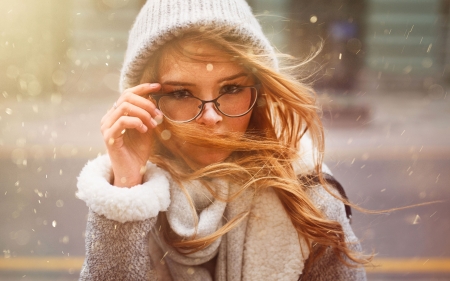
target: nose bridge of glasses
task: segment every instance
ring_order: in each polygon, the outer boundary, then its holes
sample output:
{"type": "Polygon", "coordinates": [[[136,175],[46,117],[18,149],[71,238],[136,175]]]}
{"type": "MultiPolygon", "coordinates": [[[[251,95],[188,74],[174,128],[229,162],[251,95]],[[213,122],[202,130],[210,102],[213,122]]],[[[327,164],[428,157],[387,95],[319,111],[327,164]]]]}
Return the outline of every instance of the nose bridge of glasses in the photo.
{"type": "Polygon", "coordinates": [[[218,101],[218,99],[223,95],[220,95],[215,98],[210,100],[205,100],[198,98],[197,99],[201,101],[202,105],[201,103],[201,110],[203,111],[205,107],[206,104],[211,103],[212,103],[216,110],[217,110],[220,105],[217,101],[218,101]]]}
{"type": "Polygon", "coordinates": [[[217,114],[219,114],[221,113],[219,108],[220,104],[217,101],[220,96],[216,98],[211,100],[201,100],[202,104],[201,103],[200,114],[206,109],[207,104],[211,104],[212,109],[214,109],[215,110],[217,114]]]}
{"type": "Polygon", "coordinates": [[[205,124],[214,124],[223,119],[222,114],[222,113],[218,107],[218,105],[216,101],[218,99],[213,99],[215,100],[202,101],[202,103],[200,106],[199,111],[196,117],[197,118],[199,122],[201,122],[205,124]]]}

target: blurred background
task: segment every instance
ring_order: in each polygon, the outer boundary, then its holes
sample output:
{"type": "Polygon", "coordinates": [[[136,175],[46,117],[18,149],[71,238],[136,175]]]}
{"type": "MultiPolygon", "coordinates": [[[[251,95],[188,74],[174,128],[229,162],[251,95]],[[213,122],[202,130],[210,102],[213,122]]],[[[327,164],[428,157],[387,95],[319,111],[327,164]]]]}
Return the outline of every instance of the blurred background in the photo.
{"type": "MultiPolygon", "coordinates": [[[[378,215],[354,211],[353,226],[366,251],[377,253],[373,265],[367,268],[370,280],[450,280],[450,91],[450,0],[254,0],[249,1],[269,38],[280,51],[305,59],[322,45],[322,50],[305,72],[316,71],[315,86],[322,108],[326,134],[326,161],[354,203],[371,210],[387,209],[437,200],[445,202],[378,215]]],[[[118,97],[117,87],[128,31],[144,0],[18,0],[0,1],[0,248],[3,252],[0,262],[0,280],[77,280],[84,254],[84,236],[87,208],[83,202],[75,198],[77,175],[86,162],[105,152],[99,130],[100,118],[118,97]]]]}

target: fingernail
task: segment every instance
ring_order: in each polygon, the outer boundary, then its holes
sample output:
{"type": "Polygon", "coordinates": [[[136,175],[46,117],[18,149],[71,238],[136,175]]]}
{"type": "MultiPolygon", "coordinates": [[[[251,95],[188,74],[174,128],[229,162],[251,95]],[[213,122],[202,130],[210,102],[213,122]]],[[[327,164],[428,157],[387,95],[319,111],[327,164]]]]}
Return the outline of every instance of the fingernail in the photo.
{"type": "Polygon", "coordinates": [[[147,132],[148,129],[146,125],[143,124],[141,125],[144,132],[147,132]]]}
{"type": "Polygon", "coordinates": [[[155,115],[162,115],[162,112],[158,109],[156,107],[155,111],[155,115]]]}
{"type": "Polygon", "coordinates": [[[151,122],[154,127],[156,127],[158,125],[157,121],[156,121],[153,119],[151,119],[151,122]]]}
{"type": "Polygon", "coordinates": [[[163,121],[163,115],[159,115],[155,117],[154,118],[154,119],[157,123],[158,125],[162,123],[163,121]]]}
{"type": "Polygon", "coordinates": [[[151,83],[150,86],[152,88],[157,88],[159,84],[157,83],[151,83]]]}

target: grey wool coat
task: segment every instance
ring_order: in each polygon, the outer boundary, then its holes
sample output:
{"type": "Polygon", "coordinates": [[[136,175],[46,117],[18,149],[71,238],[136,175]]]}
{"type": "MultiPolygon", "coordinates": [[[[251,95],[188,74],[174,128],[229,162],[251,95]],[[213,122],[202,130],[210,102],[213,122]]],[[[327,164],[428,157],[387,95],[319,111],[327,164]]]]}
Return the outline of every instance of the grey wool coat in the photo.
{"type": "MultiPolygon", "coordinates": [[[[311,267],[308,276],[302,276],[305,262],[311,254],[305,240],[298,235],[274,191],[270,188],[256,193],[248,189],[234,200],[228,203],[215,199],[207,189],[197,182],[188,183],[183,185],[191,197],[196,207],[197,223],[194,212],[181,189],[173,182],[168,174],[151,163],[148,162],[143,184],[130,188],[118,188],[109,183],[111,168],[109,157],[104,155],[88,163],[83,169],[78,179],[78,197],[86,202],[89,212],[86,233],[86,256],[79,280],[190,280],[194,281],[287,280],[366,280],[364,268],[348,267],[342,264],[329,248],[311,267]],[[183,256],[164,242],[159,219],[163,213],[169,226],[178,236],[187,238],[196,233],[197,237],[207,236],[222,226],[227,220],[245,212],[250,212],[238,226],[201,251],[183,256]]],[[[337,221],[342,225],[348,242],[354,250],[360,251],[360,245],[351,228],[345,213],[344,204],[318,185],[309,189],[308,194],[317,207],[330,219],[337,221]]],[[[236,192],[240,188],[215,179],[210,186],[225,197],[236,192]]],[[[307,161],[293,165],[296,171],[305,171],[312,165],[307,161]]]]}

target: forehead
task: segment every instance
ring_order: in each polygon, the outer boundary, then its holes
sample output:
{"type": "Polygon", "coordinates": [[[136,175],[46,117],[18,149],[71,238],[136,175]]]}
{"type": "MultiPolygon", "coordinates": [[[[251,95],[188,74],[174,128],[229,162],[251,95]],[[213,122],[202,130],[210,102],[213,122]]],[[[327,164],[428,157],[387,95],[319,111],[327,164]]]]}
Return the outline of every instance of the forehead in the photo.
{"type": "Polygon", "coordinates": [[[194,42],[186,40],[163,50],[159,66],[159,77],[162,78],[167,75],[172,76],[177,76],[185,74],[190,75],[199,75],[201,74],[209,76],[226,75],[232,72],[240,72],[245,71],[245,68],[237,62],[236,58],[229,54],[221,48],[211,43],[203,42],[194,42]]]}

